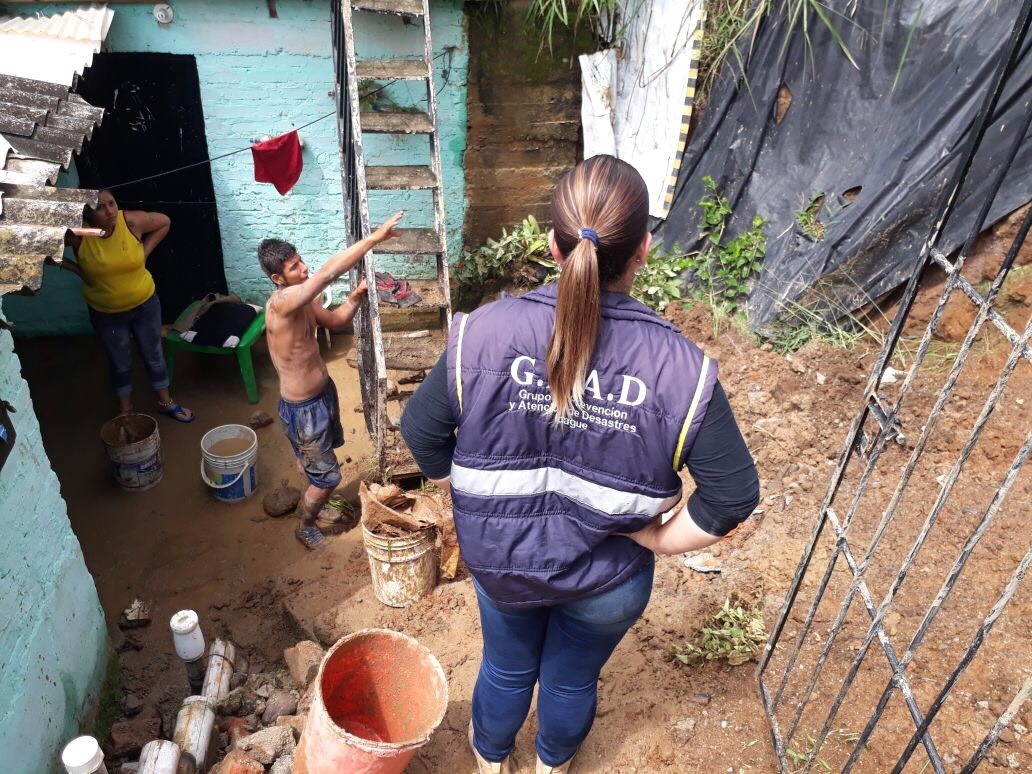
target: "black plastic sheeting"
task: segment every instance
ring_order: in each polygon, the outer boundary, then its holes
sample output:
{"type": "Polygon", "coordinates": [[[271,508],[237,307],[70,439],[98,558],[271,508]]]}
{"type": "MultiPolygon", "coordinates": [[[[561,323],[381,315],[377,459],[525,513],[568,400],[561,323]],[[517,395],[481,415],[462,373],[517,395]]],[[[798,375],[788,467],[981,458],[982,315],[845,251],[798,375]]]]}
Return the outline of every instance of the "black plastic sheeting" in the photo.
{"type": "MultiPolygon", "coordinates": [[[[915,269],[938,202],[947,185],[987,85],[1014,24],[1020,2],[985,0],[860,0],[854,13],[852,2],[829,3],[841,16],[830,17],[860,68],[853,67],[826,26],[811,15],[808,26],[812,46],[807,46],[799,23],[787,41],[785,17],[767,16],[761,23],[742,77],[732,58],[713,88],[710,102],[684,154],[672,209],[656,235],[666,244],[696,249],[704,176],[712,176],[733,206],[728,235],[746,230],[757,215],[768,219],[766,256],[747,303],[751,328],[759,329],[774,321],[797,318],[800,305],[830,319],[860,308],[907,281],[915,269]],[[802,235],[795,216],[821,194],[826,197],[819,217],[827,232],[818,243],[802,235]],[[780,124],[776,121],[779,90],[785,103],[785,86],[792,98],[780,124]]],[[[1032,34],[1025,41],[952,218],[943,233],[939,248],[948,253],[961,245],[1019,123],[1018,116],[1032,108],[1032,34]]],[[[1032,199],[1032,138],[1027,134],[989,213],[991,224],[1032,199]]]]}

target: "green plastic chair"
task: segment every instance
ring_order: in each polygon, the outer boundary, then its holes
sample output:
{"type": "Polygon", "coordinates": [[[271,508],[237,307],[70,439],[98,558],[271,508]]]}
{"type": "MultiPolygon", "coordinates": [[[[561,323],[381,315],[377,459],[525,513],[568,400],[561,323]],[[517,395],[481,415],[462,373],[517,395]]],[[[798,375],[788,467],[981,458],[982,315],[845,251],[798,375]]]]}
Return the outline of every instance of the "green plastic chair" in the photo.
{"type": "MultiPolygon", "coordinates": [[[[185,340],[176,331],[169,329],[165,339],[165,352],[168,375],[172,378],[176,351],[180,349],[204,354],[225,355],[236,355],[249,403],[253,404],[258,402],[258,393],[251,351],[253,345],[264,332],[265,311],[263,308],[246,330],[239,344],[232,348],[194,344],[185,340]]],[[[202,301],[198,300],[187,307],[181,315],[179,320],[193,311],[202,301]]]]}

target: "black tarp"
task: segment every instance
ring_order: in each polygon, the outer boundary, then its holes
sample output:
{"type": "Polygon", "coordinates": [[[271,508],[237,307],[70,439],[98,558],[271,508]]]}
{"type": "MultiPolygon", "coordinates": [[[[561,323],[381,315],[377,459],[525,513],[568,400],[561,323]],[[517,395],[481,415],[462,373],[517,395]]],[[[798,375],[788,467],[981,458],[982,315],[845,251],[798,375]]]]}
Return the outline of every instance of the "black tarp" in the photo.
{"type": "MultiPolygon", "coordinates": [[[[830,17],[860,68],[852,66],[825,25],[811,17],[808,47],[800,23],[786,39],[786,19],[777,13],[763,18],[746,61],[744,79],[732,58],[713,88],[709,104],[685,152],[672,208],[656,234],[665,244],[696,247],[704,176],[713,176],[734,207],[729,234],[745,230],[754,216],[768,218],[766,258],[748,299],[749,324],[756,330],[775,320],[791,318],[798,303],[832,317],[861,307],[903,283],[913,272],[938,202],[943,194],[1021,5],[1013,0],[859,0],[856,5],[836,0],[828,4],[843,16],[830,17]],[[818,243],[803,236],[794,216],[821,193],[826,197],[820,216],[827,232],[818,243]],[[775,121],[779,90],[791,92],[791,103],[780,124],[775,121]]],[[[1032,108],[1032,34],[1024,40],[1019,61],[1007,84],[953,215],[941,236],[940,247],[947,254],[962,244],[1024,113],[1032,108]]],[[[990,210],[989,223],[999,219],[1032,199],[1032,141],[1027,133],[990,210]]]]}

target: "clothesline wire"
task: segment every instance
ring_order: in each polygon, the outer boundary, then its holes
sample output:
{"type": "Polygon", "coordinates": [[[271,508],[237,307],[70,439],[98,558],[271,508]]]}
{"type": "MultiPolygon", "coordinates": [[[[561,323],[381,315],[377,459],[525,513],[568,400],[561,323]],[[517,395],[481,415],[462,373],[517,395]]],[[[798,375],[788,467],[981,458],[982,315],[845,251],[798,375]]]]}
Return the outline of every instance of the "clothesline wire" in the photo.
{"type": "MultiPolygon", "coordinates": [[[[252,145],[248,146],[175,168],[140,178],[111,185],[105,187],[109,190],[120,188],[165,176],[203,165],[208,164],[250,150],[252,145]]],[[[336,111],[332,111],[294,129],[293,131],[304,129],[331,116],[336,115],[336,111]]]]}
{"type": "MultiPolygon", "coordinates": [[[[106,190],[113,190],[162,177],[214,162],[250,150],[252,146],[248,145],[244,147],[182,166],[136,179],[119,183],[105,187],[106,190]]],[[[336,109],[311,121],[295,128],[290,131],[299,131],[337,114],[336,109]]],[[[376,89],[362,94],[361,97],[367,98],[381,92],[391,85],[398,83],[402,79],[391,79],[376,89]]],[[[432,62],[450,53],[447,47],[443,51],[433,57],[432,62]]],[[[446,77],[445,83],[449,82],[446,77]]],[[[425,99],[416,101],[425,101],[425,99]]]]}

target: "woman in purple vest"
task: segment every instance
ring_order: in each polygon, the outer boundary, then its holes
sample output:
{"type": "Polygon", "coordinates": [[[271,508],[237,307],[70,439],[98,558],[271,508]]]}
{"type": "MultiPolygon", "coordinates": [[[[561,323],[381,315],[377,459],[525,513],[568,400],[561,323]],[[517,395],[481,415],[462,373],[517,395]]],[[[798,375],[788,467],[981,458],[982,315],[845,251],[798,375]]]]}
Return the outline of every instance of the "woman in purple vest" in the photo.
{"type": "Polygon", "coordinates": [[[759,499],[757,473],[717,377],[717,366],[672,325],[629,296],[635,275],[645,264],[649,250],[648,193],[642,177],[628,164],[609,156],[597,156],[578,165],[561,179],[552,197],[551,252],[562,268],[559,281],[517,298],[506,297],[453,320],[448,349],[408,404],[400,429],[424,475],[452,492],[459,543],[477,594],[484,643],[482,662],[473,697],[470,739],[479,772],[513,772],[512,750],[538,684],[537,772],[566,772],[595,719],[598,674],[620,641],[646,608],[651,591],[655,554],[676,554],[713,545],[750,515],[759,499]],[[667,513],[682,500],[681,468],[687,467],[697,488],[677,513],[667,513]]]}

